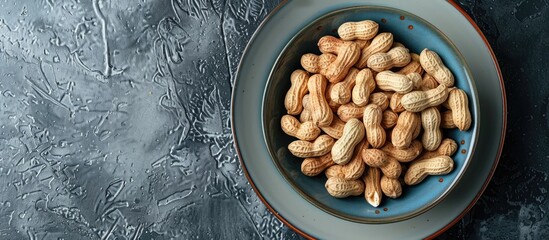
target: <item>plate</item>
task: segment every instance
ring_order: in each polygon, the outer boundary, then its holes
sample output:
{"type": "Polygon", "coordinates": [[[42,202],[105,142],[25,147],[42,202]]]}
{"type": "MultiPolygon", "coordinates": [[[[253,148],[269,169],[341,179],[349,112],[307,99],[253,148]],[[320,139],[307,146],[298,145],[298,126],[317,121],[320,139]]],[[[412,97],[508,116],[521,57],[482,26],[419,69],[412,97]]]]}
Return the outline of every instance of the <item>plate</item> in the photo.
{"type": "Polygon", "coordinates": [[[264,20],[248,44],[240,63],[233,91],[231,113],[233,134],[237,151],[243,168],[250,183],[260,198],[273,213],[277,217],[295,231],[308,238],[338,239],[343,236],[347,239],[361,239],[365,236],[387,239],[416,239],[436,236],[458,221],[476,202],[486,187],[494,171],[501,153],[506,125],[506,103],[502,77],[493,52],[475,23],[453,2],[425,0],[406,1],[392,0],[379,0],[334,2],[328,0],[285,1],[264,20]],[[447,197],[435,207],[420,215],[404,221],[385,224],[367,224],[345,220],[331,215],[311,204],[292,188],[279,172],[271,159],[263,137],[261,112],[263,92],[271,69],[286,43],[305,26],[324,14],[343,8],[364,5],[393,7],[416,15],[430,22],[452,40],[469,65],[477,88],[481,115],[485,116],[480,123],[477,149],[470,164],[461,181],[447,197]]]}
{"type": "Polygon", "coordinates": [[[291,186],[306,199],[324,211],[344,219],[366,223],[383,223],[399,221],[419,215],[436,205],[456,186],[471,159],[477,141],[479,117],[477,92],[466,61],[449,39],[433,26],[417,16],[393,8],[365,6],[340,9],[323,16],[304,28],[288,42],[272,68],[263,99],[263,129],[270,155],[280,172],[291,186]],[[379,207],[373,207],[366,202],[363,195],[341,199],[331,197],[324,186],[327,180],[323,173],[312,178],[301,173],[301,164],[303,160],[292,155],[288,150],[288,145],[296,139],[287,135],[280,128],[280,120],[287,112],[284,106],[285,94],[290,87],[290,76],[295,69],[301,69],[300,56],[307,53],[320,54],[317,43],[322,36],[331,35],[344,22],[365,20],[364,19],[376,20],[379,24],[379,32],[391,32],[394,36],[394,41],[402,43],[412,52],[418,53],[427,48],[437,52],[455,77],[455,86],[465,91],[469,99],[469,104],[473,119],[471,127],[468,131],[444,130],[444,136],[453,139],[460,144],[457,152],[451,157],[454,161],[454,170],[446,175],[427,178],[416,186],[404,186],[402,196],[397,199],[384,197],[379,207]]]}

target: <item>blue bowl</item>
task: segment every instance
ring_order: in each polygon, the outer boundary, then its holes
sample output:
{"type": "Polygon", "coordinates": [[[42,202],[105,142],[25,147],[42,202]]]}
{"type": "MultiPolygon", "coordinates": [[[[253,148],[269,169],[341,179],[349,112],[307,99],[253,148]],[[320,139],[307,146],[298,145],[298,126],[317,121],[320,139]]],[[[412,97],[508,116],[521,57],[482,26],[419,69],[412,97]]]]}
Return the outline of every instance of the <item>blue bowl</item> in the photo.
{"type": "Polygon", "coordinates": [[[266,143],[273,161],[290,186],[311,203],[323,210],[335,216],[352,221],[367,223],[385,223],[406,220],[427,211],[441,201],[452,189],[461,178],[473,154],[477,139],[479,118],[478,101],[474,83],[465,60],[448,38],[431,24],[413,14],[392,8],[369,6],[348,8],[329,13],[314,21],[296,34],[287,44],[279,56],[270,74],[263,98],[263,129],[266,143]],[[290,74],[297,69],[301,69],[300,58],[304,53],[313,53],[320,54],[317,45],[318,40],[325,35],[337,36],[337,29],[342,23],[350,21],[360,21],[367,19],[373,20],[379,23],[379,32],[392,32],[395,41],[403,43],[412,52],[419,53],[426,47],[438,53],[447,67],[451,70],[455,77],[455,86],[467,92],[473,120],[470,130],[462,132],[456,129],[445,131],[444,136],[454,139],[459,145],[457,153],[452,156],[455,162],[454,169],[451,173],[441,176],[430,176],[416,186],[403,186],[403,193],[400,198],[394,199],[384,197],[381,205],[376,208],[369,205],[362,196],[338,199],[329,195],[324,186],[327,179],[324,174],[314,177],[304,176],[300,170],[302,159],[293,156],[287,149],[288,144],[296,139],[285,135],[280,126],[280,118],[287,113],[284,107],[284,97],[290,86],[290,74]]]}

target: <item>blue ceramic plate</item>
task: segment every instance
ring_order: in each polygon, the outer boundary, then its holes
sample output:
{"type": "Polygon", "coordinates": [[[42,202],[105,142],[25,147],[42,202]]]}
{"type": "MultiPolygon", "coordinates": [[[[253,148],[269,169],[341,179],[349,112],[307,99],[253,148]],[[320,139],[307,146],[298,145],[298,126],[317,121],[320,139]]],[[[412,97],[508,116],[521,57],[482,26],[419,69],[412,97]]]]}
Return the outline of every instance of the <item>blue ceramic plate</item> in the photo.
{"type": "Polygon", "coordinates": [[[310,0],[285,1],[266,18],[250,41],[243,55],[238,69],[232,97],[231,120],[235,145],[245,174],[259,197],[272,212],[277,217],[288,226],[306,238],[337,239],[364,239],[365,237],[375,239],[418,239],[434,237],[458,221],[476,202],[486,187],[497,165],[502,148],[506,123],[506,106],[503,82],[496,59],[490,47],[474,22],[451,2],[436,0],[356,0],[352,1],[310,0]],[[462,178],[445,198],[428,211],[407,220],[383,224],[370,224],[349,220],[327,213],[304,198],[296,189],[290,185],[273,160],[264,139],[262,103],[269,76],[280,54],[288,43],[303,29],[317,19],[331,12],[346,8],[364,5],[397,8],[426,20],[451,39],[468,64],[478,92],[479,111],[483,118],[481,122],[477,122],[479,131],[476,150],[462,178]]]}
{"type": "Polygon", "coordinates": [[[290,186],[314,205],[331,214],[349,220],[368,223],[380,223],[398,221],[413,217],[429,209],[445,197],[460,179],[468,164],[476,144],[479,118],[477,93],[465,60],[449,39],[431,24],[413,14],[392,8],[367,6],[342,9],[326,14],[308,25],[287,43],[282,51],[272,69],[263,98],[263,127],[265,139],[272,159],[290,186]],[[467,131],[452,130],[444,132],[444,137],[450,137],[460,144],[458,151],[453,157],[455,163],[453,171],[447,175],[429,177],[419,184],[411,187],[404,187],[402,196],[398,199],[384,198],[381,205],[376,208],[368,204],[363,196],[338,199],[330,196],[324,186],[327,179],[324,174],[314,177],[308,177],[300,172],[301,159],[293,156],[287,149],[288,144],[297,139],[285,135],[280,126],[280,118],[287,113],[284,104],[284,97],[290,86],[290,75],[296,69],[301,69],[300,58],[303,54],[310,53],[320,54],[317,45],[318,39],[326,35],[334,35],[338,27],[345,22],[364,20],[368,19],[378,22],[380,26],[379,32],[392,32],[396,41],[402,43],[412,52],[419,53],[424,49],[428,48],[437,52],[454,75],[456,87],[464,90],[468,96],[473,119],[471,128],[467,131]]]}

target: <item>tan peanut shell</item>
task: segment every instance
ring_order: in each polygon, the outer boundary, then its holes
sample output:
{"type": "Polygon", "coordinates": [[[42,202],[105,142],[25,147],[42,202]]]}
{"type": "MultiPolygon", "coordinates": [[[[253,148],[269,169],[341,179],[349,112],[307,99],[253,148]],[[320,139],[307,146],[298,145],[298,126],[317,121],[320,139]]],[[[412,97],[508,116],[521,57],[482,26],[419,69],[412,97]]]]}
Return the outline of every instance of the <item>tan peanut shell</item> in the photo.
{"type": "Polygon", "coordinates": [[[401,100],[404,95],[405,94],[395,93],[394,93],[391,98],[390,101],[389,106],[393,112],[398,113],[405,111],[405,110],[401,103],[401,100]]]}
{"type": "Polygon", "coordinates": [[[370,45],[371,41],[372,40],[363,40],[358,39],[354,40],[354,41],[361,50],[370,45]]]}
{"type": "Polygon", "coordinates": [[[302,101],[303,109],[300,115],[300,122],[306,122],[313,121],[312,114],[312,110],[310,109],[309,100],[309,94],[307,94],[303,97],[302,101]]]}
{"type": "Polygon", "coordinates": [[[386,155],[391,157],[394,158],[400,162],[404,162],[403,163],[412,161],[418,157],[422,152],[423,148],[421,141],[417,140],[413,140],[409,147],[401,149],[397,148],[389,142],[383,147],[381,149],[386,155]]]}
{"type": "Polygon", "coordinates": [[[366,201],[372,206],[374,207],[378,207],[381,203],[383,194],[382,191],[380,184],[381,180],[381,174],[379,169],[370,167],[370,169],[369,167],[367,173],[363,178],[363,179],[365,186],[365,190],[364,192],[366,201]]]}
{"type": "Polygon", "coordinates": [[[422,76],[420,74],[413,72],[415,73],[410,73],[405,75],[412,81],[414,87],[412,88],[415,90],[421,90],[423,82],[422,76]]]}
{"type": "Polygon", "coordinates": [[[383,110],[383,115],[381,123],[381,126],[385,129],[389,129],[395,126],[398,119],[398,114],[390,110],[385,110],[384,112],[383,110]]]}
{"type": "Polygon", "coordinates": [[[412,162],[405,173],[404,180],[407,185],[415,185],[419,183],[424,180],[427,176],[432,175],[443,175],[447,174],[452,171],[454,166],[454,162],[451,157],[445,156],[440,156],[432,158],[424,159],[412,162]]]}
{"type": "Polygon", "coordinates": [[[438,83],[443,84],[448,87],[452,87],[454,84],[454,77],[450,70],[445,66],[437,53],[428,49],[424,49],[420,55],[420,63],[425,71],[431,75],[436,79],[438,83]]]}
{"type": "Polygon", "coordinates": [[[356,105],[361,107],[365,106],[368,102],[371,93],[375,87],[375,82],[372,73],[370,69],[363,69],[358,72],[356,76],[355,84],[352,91],[352,100],[356,105]]]}
{"type": "Polygon", "coordinates": [[[346,180],[341,178],[333,177],[328,179],[326,183],[325,187],[330,195],[337,198],[345,198],[351,196],[357,196],[363,193],[365,188],[363,182],[359,180],[346,180]]]}
{"type": "Polygon", "coordinates": [[[424,91],[414,91],[406,94],[402,97],[401,102],[402,106],[408,111],[415,112],[419,112],[429,107],[437,106],[443,103],[448,97],[448,91],[445,85],[441,84],[437,88],[424,91]]]}
{"type": "Polygon", "coordinates": [[[293,141],[288,145],[288,149],[294,156],[304,158],[318,157],[326,154],[330,152],[335,142],[334,139],[327,135],[320,135],[317,139],[312,142],[300,140],[293,141]]]}
{"type": "Polygon", "coordinates": [[[346,164],[350,161],[356,146],[363,140],[365,133],[364,125],[357,119],[350,119],[345,125],[342,137],[336,141],[331,150],[333,161],[337,164],[342,165],[346,164]]]}
{"type": "Polygon", "coordinates": [[[421,112],[421,117],[422,125],[424,130],[422,138],[423,148],[428,151],[432,151],[436,150],[439,146],[442,140],[442,132],[440,128],[441,116],[439,110],[435,107],[429,107],[421,112]]]}
{"type": "Polygon", "coordinates": [[[364,162],[365,163],[369,166],[378,168],[383,166],[387,164],[387,156],[385,152],[381,150],[377,149],[362,149],[361,155],[364,162]]]}
{"type": "Polygon", "coordinates": [[[391,33],[385,32],[384,33],[380,33],[375,37],[373,39],[370,45],[366,48],[362,49],[360,57],[356,65],[357,68],[362,69],[366,67],[367,66],[367,62],[370,56],[376,53],[385,52],[387,52],[391,47],[393,43],[393,36],[391,33]]]}
{"type": "Polygon", "coordinates": [[[319,128],[334,139],[340,139],[343,134],[343,131],[345,124],[338,116],[334,116],[332,122],[329,126],[325,126],[319,128]]]}
{"type": "Polygon", "coordinates": [[[329,82],[328,81],[326,90],[325,95],[326,100],[329,106],[332,110],[334,112],[342,105],[338,103],[337,104],[336,99],[332,99],[332,95],[331,93],[335,85],[335,83],[331,83],[329,82]]]}
{"type": "Polygon", "coordinates": [[[336,83],[344,79],[348,73],[350,69],[358,60],[360,56],[360,49],[355,42],[343,42],[339,47],[337,51],[337,56],[336,60],[329,64],[325,69],[321,69],[321,73],[332,83],[336,83]]]}
{"type": "Polygon", "coordinates": [[[419,114],[407,111],[403,111],[399,116],[397,123],[393,129],[391,139],[393,145],[397,148],[403,149],[409,147],[411,143],[414,138],[415,133],[421,125],[421,120],[419,114]]]}
{"type": "Polygon", "coordinates": [[[327,179],[335,177],[336,178],[340,178],[345,179],[345,174],[343,170],[343,167],[344,166],[335,164],[327,168],[324,172],[325,175],[327,179]]]}
{"type": "Polygon", "coordinates": [[[362,141],[355,149],[353,156],[350,162],[343,166],[344,178],[347,179],[359,179],[363,174],[366,168],[366,166],[362,159],[362,149],[367,148],[368,144],[366,141],[362,141]]]}
{"type": "Polygon", "coordinates": [[[392,178],[397,178],[401,175],[402,169],[400,162],[399,162],[395,159],[391,157],[387,156],[387,163],[384,165],[380,167],[380,169],[383,173],[385,175],[392,178]]]}
{"type": "Polygon", "coordinates": [[[363,117],[363,115],[365,107],[360,107],[355,104],[351,102],[340,106],[337,110],[337,114],[340,119],[345,122],[347,122],[352,119],[359,119],[363,117]]]}
{"type": "Polygon", "coordinates": [[[345,104],[350,102],[352,95],[352,91],[355,85],[356,77],[359,71],[359,70],[355,68],[350,68],[349,72],[343,81],[336,83],[333,87],[330,92],[330,96],[332,100],[339,104],[345,104]]]}
{"type": "Polygon", "coordinates": [[[332,159],[331,154],[332,153],[328,153],[324,155],[319,157],[307,158],[304,159],[301,165],[301,171],[304,175],[309,176],[314,176],[318,175],[331,166],[335,165],[335,164],[332,159]]]}
{"type": "Polygon", "coordinates": [[[459,130],[464,131],[469,129],[471,125],[472,120],[471,115],[469,108],[468,99],[466,94],[463,90],[455,88],[450,91],[448,98],[448,104],[452,112],[453,121],[459,130]]]}
{"type": "Polygon", "coordinates": [[[397,198],[401,196],[402,194],[402,188],[401,184],[399,180],[395,178],[390,178],[385,175],[381,177],[380,184],[381,189],[385,196],[392,198],[397,198]]]}
{"type": "Polygon", "coordinates": [[[321,54],[320,56],[315,54],[309,53],[302,55],[300,62],[302,66],[307,72],[315,74],[320,73],[321,69],[323,69],[327,67],[331,62],[335,61],[336,57],[335,55],[331,54],[321,54]]]}
{"type": "Polygon", "coordinates": [[[409,64],[405,66],[397,72],[397,73],[405,75],[412,73],[417,73],[421,75],[425,72],[424,71],[419,62],[419,55],[412,53],[411,56],[411,60],[409,64]]]}
{"type": "Polygon", "coordinates": [[[411,61],[411,57],[407,48],[401,47],[395,47],[390,50],[386,53],[377,53],[370,56],[367,61],[367,66],[374,71],[381,72],[390,69],[394,67],[403,67],[407,65],[411,61]]]}
{"type": "Polygon", "coordinates": [[[439,84],[432,76],[427,73],[424,73],[420,90],[426,91],[425,90],[433,89],[439,86],[439,84]]]}
{"type": "Polygon", "coordinates": [[[365,107],[363,117],[363,122],[365,127],[367,139],[370,145],[374,148],[378,148],[382,147],[385,143],[386,139],[386,134],[385,130],[381,125],[382,120],[383,116],[383,112],[379,106],[374,104],[370,104],[365,107]]]}
{"type": "Polygon", "coordinates": [[[449,110],[442,113],[441,114],[441,119],[442,117],[441,124],[441,128],[447,129],[456,128],[456,126],[454,123],[453,118],[453,114],[451,110],[449,110]]]}
{"type": "Polygon", "coordinates": [[[372,104],[378,105],[381,109],[383,111],[387,109],[389,105],[389,97],[384,93],[381,92],[371,93],[369,100],[369,103],[372,104]]]}
{"type": "Polygon", "coordinates": [[[317,138],[320,134],[320,129],[312,122],[308,122],[300,123],[298,119],[290,115],[284,115],[281,119],[281,128],[287,135],[295,137],[301,140],[312,141],[317,138]]]}
{"type": "Polygon", "coordinates": [[[369,20],[366,20],[358,22],[347,22],[342,24],[338,29],[338,33],[339,37],[343,40],[353,40],[357,39],[364,40],[369,40],[375,37],[378,32],[379,26],[376,22],[369,20]]]}
{"type": "Polygon", "coordinates": [[[392,48],[401,47],[405,48],[404,44],[403,44],[399,42],[393,42],[393,43],[391,47],[392,48]]]}
{"type": "Polygon", "coordinates": [[[391,71],[387,70],[387,71],[380,72],[375,76],[376,83],[378,88],[384,91],[392,91],[404,94],[412,91],[414,86],[412,81],[405,75],[395,73],[391,71]]]}
{"type": "Polygon", "coordinates": [[[436,157],[441,156],[451,156],[457,151],[458,147],[457,143],[453,140],[449,138],[444,138],[441,142],[440,146],[434,151],[427,151],[422,154],[417,158],[418,160],[436,157]]]}
{"type": "Polygon", "coordinates": [[[338,38],[331,36],[324,36],[319,39],[318,44],[319,49],[323,54],[327,54],[328,53],[337,55],[339,52],[339,48],[346,42],[338,38]]]}
{"type": "Polygon", "coordinates": [[[290,79],[291,83],[291,86],[286,95],[284,104],[287,111],[289,115],[295,115],[300,114],[303,108],[302,101],[305,94],[307,94],[308,90],[307,86],[309,77],[308,73],[302,70],[295,70],[291,75],[290,79]]]}
{"type": "Polygon", "coordinates": [[[312,114],[313,122],[320,126],[329,126],[333,119],[333,115],[332,111],[327,102],[324,95],[326,88],[327,81],[323,76],[319,74],[315,74],[309,78],[308,84],[309,96],[309,103],[312,114]]]}

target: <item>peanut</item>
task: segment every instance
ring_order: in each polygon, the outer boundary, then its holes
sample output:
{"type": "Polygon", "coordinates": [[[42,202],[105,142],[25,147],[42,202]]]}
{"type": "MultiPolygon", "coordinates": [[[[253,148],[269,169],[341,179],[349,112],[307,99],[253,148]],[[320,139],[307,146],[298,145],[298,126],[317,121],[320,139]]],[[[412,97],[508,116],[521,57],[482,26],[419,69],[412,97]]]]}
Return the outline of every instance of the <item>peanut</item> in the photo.
{"type": "Polygon", "coordinates": [[[325,173],[328,178],[333,177],[338,177],[349,180],[353,180],[358,179],[363,175],[365,168],[365,163],[363,162],[361,153],[363,148],[367,146],[367,142],[362,141],[356,148],[353,154],[352,158],[347,164],[343,165],[334,165],[327,169],[325,173]]]}
{"type": "Polygon", "coordinates": [[[378,149],[363,149],[362,154],[362,159],[368,166],[380,168],[383,173],[388,176],[392,178],[397,178],[400,176],[402,169],[400,164],[395,158],[389,157],[382,151],[378,149]]]}
{"type": "Polygon", "coordinates": [[[336,83],[331,90],[330,95],[331,99],[335,101],[336,103],[340,104],[344,104],[348,103],[351,99],[353,87],[355,86],[356,77],[359,71],[355,68],[351,68],[348,74],[343,81],[336,83]]]}
{"type": "Polygon", "coordinates": [[[413,72],[406,75],[412,82],[414,86],[414,90],[421,90],[423,82],[422,76],[418,73],[413,72]]]}
{"type": "Polygon", "coordinates": [[[327,135],[320,135],[317,139],[312,142],[300,140],[293,141],[288,145],[288,149],[294,156],[304,158],[318,157],[326,154],[330,152],[335,142],[334,139],[327,135]]]}
{"type": "Polygon", "coordinates": [[[382,199],[382,192],[380,184],[381,180],[381,174],[378,168],[374,168],[370,167],[367,172],[367,173],[363,178],[364,183],[365,187],[365,198],[366,200],[370,205],[374,207],[378,207],[381,203],[382,199]]]}
{"type": "Polygon", "coordinates": [[[291,75],[290,79],[291,83],[291,86],[286,95],[284,104],[287,111],[289,115],[295,115],[300,114],[303,108],[302,104],[302,100],[305,94],[307,94],[308,90],[307,86],[309,77],[308,73],[302,70],[295,70],[291,75]]]}
{"type": "Polygon", "coordinates": [[[312,122],[308,122],[300,123],[298,119],[290,115],[284,115],[281,119],[281,128],[287,135],[295,137],[301,140],[311,141],[317,138],[320,134],[320,129],[312,122]]]}
{"type": "Polygon", "coordinates": [[[363,69],[357,73],[356,77],[355,84],[352,91],[352,100],[356,105],[361,107],[366,105],[368,103],[369,97],[371,93],[375,88],[375,82],[372,73],[370,69],[363,69]]]}
{"type": "Polygon", "coordinates": [[[401,184],[399,180],[395,178],[390,178],[385,175],[381,177],[380,184],[381,189],[385,196],[392,198],[397,198],[401,196],[402,192],[402,188],[401,184]]]}
{"type": "Polygon", "coordinates": [[[363,193],[365,188],[363,182],[359,180],[346,180],[341,178],[333,177],[328,179],[326,183],[325,187],[330,195],[337,198],[345,198],[351,196],[357,196],[363,193]]]}
{"type": "Polygon", "coordinates": [[[429,107],[421,112],[421,117],[422,125],[424,130],[422,138],[423,147],[428,151],[432,151],[438,148],[442,140],[442,131],[440,130],[441,116],[439,110],[435,107],[429,107]]]}
{"type": "Polygon", "coordinates": [[[444,102],[448,97],[448,91],[445,85],[441,84],[436,88],[424,91],[414,91],[406,94],[402,97],[401,102],[402,106],[408,111],[415,112],[419,112],[429,107],[437,106],[444,102]]]}
{"type": "Polygon", "coordinates": [[[308,86],[309,94],[309,103],[313,120],[313,122],[319,126],[329,126],[333,119],[333,115],[332,111],[327,102],[325,98],[324,93],[326,89],[326,80],[323,76],[319,74],[315,74],[309,78],[308,86]]]}
{"type": "Polygon", "coordinates": [[[378,148],[382,147],[385,143],[386,139],[386,133],[381,125],[383,114],[381,109],[378,105],[370,104],[365,107],[363,117],[363,122],[365,127],[367,139],[370,144],[373,148],[378,148]]]}
{"type": "Polygon", "coordinates": [[[301,166],[301,171],[304,175],[309,176],[315,176],[323,172],[323,171],[331,166],[335,165],[335,164],[332,159],[331,154],[332,153],[328,153],[324,155],[319,157],[309,158],[305,158],[302,163],[301,166]]]}
{"type": "Polygon", "coordinates": [[[358,60],[360,56],[360,49],[356,43],[352,42],[337,40],[338,41],[330,40],[325,40],[331,38],[324,37],[319,40],[319,46],[321,50],[324,49],[327,51],[334,52],[338,57],[324,69],[321,69],[320,73],[324,75],[331,83],[336,83],[342,80],[347,74],[349,70],[358,60]]]}
{"type": "Polygon", "coordinates": [[[432,158],[424,159],[412,162],[409,167],[404,176],[404,180],[407,185],[415,185],[419,183],[425,179],[429,175],[442,175],[447,174],[453,170],[454,165],[454,161],[450,157],[446,156],[440,156],[432,158]]]}
{"type": "Polygon", "coordinates": [[[418,140],[413,140],[409,147],[407,148],[401,149],[397,148],[389,142],[383,147],[380,149],[388,156],[394,158],[398,161],[401,162],[406,163],[404,162],[409,162],[417,158],[421,153],[423,149],[422,143],[418,140]]]}
{"type": "Polygon", "coordinates": [[[381,108],[382,112],[383,111],[387,109],[389,105],[389,99],[386,94],[380,92],[376,92],[376,93],[371,94],[369,99],[369,103],[377,105],[381,108]]]}
{"type": "Polygon", "coordinates": [[[395,73],[391,71],[387,70],[377,74],[375,79],[378,88],[385,91],[392,91],[403,94],[412,91],[414,86],[412,81],[407,76],[395,73]]]}
{"type": "Polygon", "coordinates": [[[336,99],[332,99],[332,97],[331,93],[333,88],[334,88],[335,84],[333,83],[328,82],[325,94],[325,97],[330,108],[335,112],[341,105],[334,100],[336,99]]]}
{"type": "Polygon", "coordinates": [[[396,73],[406,75],[412,73],[417,73],[421,75],[424,71],[419,62],[419,55],[412,53],[411,56],[411,60],[408,65],[404,66],[403,68],[396,72],[396,73]]]}
{"type": "Polygon", "coordinates": [[[371,41],[369,40],[363,40],[357,39],[353,41],[358,45],[361,50],[370,45],[371,41]]]}
{"type": "Polygon", "coordinates": [[[424,90],[423,91],[436,88],[439,84],[432,76],[427,73],[426,72],[423,76],[422,80],[422,84],[421,85],[420,90],[424,90]]]}
{"type": "Polygon", "coordinates": [[[401,100],[404,95],[405,94],[395,93],[394,93],[390,100],[389,106],[392,110],[393,112],[398,113],[405,111],[405,110],[401,103],[401,100]]]}
{"type": "Polygon", "coordinates": [[[468,99],[465,91],[456,88],[451,90],[448,97],[448,103],[449,107],[452,111],[452,115],[453,121],[459,130],[464,131],[469,129],[471,125],[472,120],[471,115],[468,104],[468,99]]]}
{"type": "Polygon", "coordinates": [[[393,42],[393,43],[391,47],[392,48],[401,47],[405,48],[405,47],[402,43],[398,42],[393,42]]]}
{"type": "Polygon", "coordinates": [[[353,40],[357,39],[364,40],[369,40],[375,37],[378,32],[379,26],[376,22],[369,20],[365,20],[358,22],[347,22],[341,25],[338,29],[338,34],[342,40],[353,40]]]}
{"type": "Polygon", "coordinates": [[[454,77],[450,70],[445,66],[437,53],[428,49],[424,49],[420,54],[420,63],[425,71],[436,79],[438,83],[442,84],[448,87],[452,87],[454,84],[454,77]]]}
{"type": "Polygon", "coordinates": [[[385,110],[384,112],[383,110],[383,115],[381,125],[384,129],[389,129],[395,126],[398,119],[398,114],[390,110],[385,110]]]}
{"type": "Polygon", "coordinates": [[[323,131],[330,136],[335,139],[340,139],[343,134],[343,131],[345,124],[338,116],[334,116],[333,119],[332,123],[328,126],[326,126],[320,127],[322,131],[323,131]]]}
{"type": "Polygon", "coordinates": [[[363,124],[357,119],[352,118],[346,123],[344,128],[342,137],[336,141],[331,150],[332,156],[333,161],[337,164],[342,165],[347,164],[350,160],[354,151],[355,147],[361,142],[364,137],[365,132],[363,124]]]}
{"type": "Polygon", "coordinates": [[[363,149],[361,154],[362,156],[362,160],[369,166],[378,168],[383,166],[387,164],[387,156],[385,152],[378,149],[363,149]]]}
{"type": "Polygon", "coordinates": [[[438,148],[434,151],[428,151],[424,153],[417,158],[419,160],[436,157],[441,156],[451,156],[457,151],[458,147],[457,143],[454,140],[447,138],[443,140],[442,139],[441,143],[438,148]]]}
{"type": "Polygon", "coordinates": [[[405,111],[400,114],[396,124],[392,132],[391,140],[393,145],[397,148],[401,149],[408,148],[410,145],[418,128],[421,126],[421,120],[419,114],[407,111],[405,111]]]}
{"type": "Polygon", "coordinates": [[[327,54],[316,55],[311,53],[307,53],[302,56],[300,61],[303,68],[310,73],[317,74],[315,73],[320,73],[321,69],[325,69],[331,62],[335,61],[336,57],[337,56],[329,53],[327,54]]]}
{"type": "Polygon", "coordinates": [[[319,50],[324,54],[333,54],[337,55],[339,52],[339,48],[346,42],[338,38],[331,36],[324,36],[319,39],[318,44],[319,50]]]}
{"type": "Polygon", "coordinates": [[[300,115],[300,122],[306,122],[313,121],[312,114],[312,110],[310,109],[309,100],[309,94],[307,94],[303,97],[302,102],[303,109],[300,115]]]}
{"type": "Polygon", "coordinates": [[[393,43],[393,35],[390,33],[386,32],[378,34],[375,38],[374,36],[374,38],[369,46],[363,49],[362,49],[360,57],[357,63],[356,62],[356,67],[360,69],[364,69],[367,65],[367,62],[371,55],[381,52],[387,52],[391,47],[393,43]]]}
{"type": "Polygon", "coordinates": [[[441,114],[441,119],[442,117],[441,124],[441,128],[449,129],[454,128],[456,128],[456,126],[454,123],[453,118],[453,114],[451,110],[449,110],[442,113],[441,114]]]}
{"type": "Polygon", "coordinates": [[[355,118],[356,119],[363,117],[364,109],[364,107],[360,107],[355,104],[351,102],[340,106],[337,110],[337,114],[342,121],[347,122],[351,119],[355,118]]]}
{"type": "Polygon", "coordinates": [[[367,61],[367,66],[373,70],[379,72],[385,71],[390,69],[394,67],[403,67],[407,65],[411,60],[410,53],[409,55],[409,50],[403,47],[396,47],[385,53],[377,53],[370,56],[367,61]]]}

